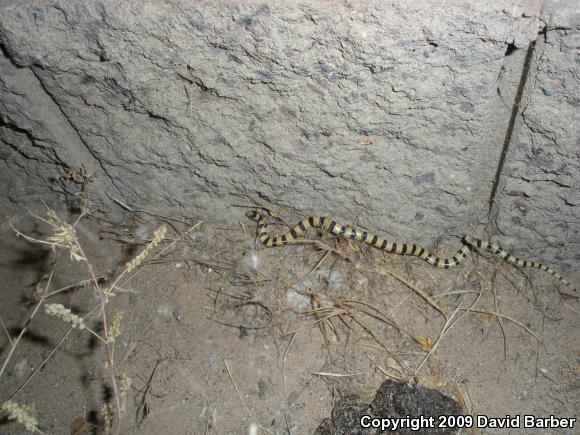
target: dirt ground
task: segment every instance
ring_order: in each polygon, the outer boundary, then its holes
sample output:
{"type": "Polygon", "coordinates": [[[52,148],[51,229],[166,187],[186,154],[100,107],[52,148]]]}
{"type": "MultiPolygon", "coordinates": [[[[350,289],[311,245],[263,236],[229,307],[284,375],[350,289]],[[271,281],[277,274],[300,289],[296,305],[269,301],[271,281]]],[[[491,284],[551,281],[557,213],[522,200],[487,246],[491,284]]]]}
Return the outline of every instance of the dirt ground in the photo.
{"type": "MultiPolygon", "coordinates": [[[[500,417],[529,414],[538,417],[579,417],[580,357],[580,301],[562,296],[565,287],[547,273],[533,270],[526,275],[488,254],[474,255],[457,269],[438,270],[415,258],[396,256],[310,230],[308,242],[277,248],[263,248],[255,239],[255,223],[246,219],[243,209],[231,209],[240,215],[240,226],[229,228],[168,220],[142,213],[116,224],[88,217],[75,226],[78,238],[103,289],[108,287],[129,262],[146,248],[150,254],[117,283],[107,305],[108,323],[115,317],[121,328],[112,345],[119,400],[123,410],[121,434],[247,434],[253,422],[261,434],[311,434],[343,395],[354,393],[368,402],[385,379],[408,381],[435,388],[462,403],[466,415],[500,417]],[[168,229],[164,239],[157,247],[145,248],[162,222],[168,229]]],[[[90,276],[83,261],[74,261],[66,250],[51,251],[50,246],[32,243],[16,237],[8,222],[10,218],[18,231],[45,241],[51,227],[25,213],[0,216],[0,317],[6,330],[0,329],[0,365],[5,361],[16,338],[40,301],[40,306],[0,377],[0,400],[32,405],[39,429],[45,434],[102,433],[107,423],[107,403],[115,404],[103,343],[87,330],[73,329],[62,343],[70,324],[45,312],[42,303],[58,303],[73,309],[96,334],[105,334],[99,315],[100,300],[90,285],[83,285],[90,276]],[[71,286],[47,298],[47,293],[71,286]]],[[[0,435],[24,433],[24,426],[5,420],[0,425],[0,435]]],[[[529,433],[529,429],[479,429],[461,433],[529,433]]],[[[457,242],[434,249],[440,256],[456,252],[457,242]]],[[[539,429],[533,433],[578,433],[578,423],[574,430],[539,429]]],[[[74,217],[61,209],[60,215],[72,222],[74,217]]]]}

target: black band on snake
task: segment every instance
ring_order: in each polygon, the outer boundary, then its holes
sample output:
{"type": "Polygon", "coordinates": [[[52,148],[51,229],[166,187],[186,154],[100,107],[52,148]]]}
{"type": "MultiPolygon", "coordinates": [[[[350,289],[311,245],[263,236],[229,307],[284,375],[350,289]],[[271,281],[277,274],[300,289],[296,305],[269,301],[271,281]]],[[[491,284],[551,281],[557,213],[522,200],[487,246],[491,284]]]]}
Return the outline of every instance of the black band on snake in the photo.
{"type": "Polygon", "coordinates": [[[256,210],[252,210],[245,213],[248,218],[257,222],[258,226],[258,238],[262,244],[268,247],[276,247],[293,242],[298,239],[310,228],[320,228],[329,233],[352,240],[362,241],[375,248],[391,253],[401,255],[411,255],[419,258],[435,267],[446,269],[458,266],[465,258],[468,252],[474,248],[488,250],[505,261],[522,268],[534,268],[548,272],[576,291],[566,279],[549,267],[539,263],[521,259],[512,255],[497,245],[467,236],[463,240],[463,247],[450,259],[437,257],[419,245],[402,243],[390,242],[378,236],[351,226],[345,226],[340,224],[328,217],[310,216],[296,225],[287,233],[273,237],[269,236],[266,231],[269,221],[269,217],[256,210]]]}

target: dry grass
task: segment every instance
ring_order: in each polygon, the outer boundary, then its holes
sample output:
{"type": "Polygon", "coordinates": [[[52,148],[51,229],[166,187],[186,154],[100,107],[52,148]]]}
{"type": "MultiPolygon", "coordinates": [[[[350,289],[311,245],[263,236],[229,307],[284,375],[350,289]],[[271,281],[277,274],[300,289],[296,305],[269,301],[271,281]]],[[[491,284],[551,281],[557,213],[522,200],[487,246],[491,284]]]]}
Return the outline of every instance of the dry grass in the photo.
{"type": "MultiPolygon", "coordinates": [[[[495,318],[504,340],[504,359],[507,355],[509,344],[505,330],[505,321],[510,322],[523,330],[540,345],[542,337],[526,325],[524,321],[502,311],[501,298],[497,291],[497,281],[501,278],[517,287],[519,291],[527,286],[533,290],[529,277],[521,270],[491,255],[480,255],[472,253],[472,261],[467,260],[460,268],[443,271],[433,269],[416,258],[391,256],[360,244],[314,230],[310,232],[311,239],[301,240],[281,248],[263,248],[256,242],[258,252],[262,249],[276,250],[277,266],[260,283],[269,290],[253,292],[253,302],[262,304],[275,320],[271,321],[285,336],[311,332],[313,327],[318,329],[330,355],[334,342],[339,341],[347,329],[361,339],[365,336],[376,344],[375,350],[380,349],[384,363],[379,363],[370,356],[364,354],[385,377],[401,380],[407,380],[420,374],[420,370],[427,365],[449,332],[466,320],[468,315],[475,313],[495,318]],[[344,296],[360,293],[355,282],[364,275],[369,276],[393,278],[382,283],[382,292],[390,292],[396,281],[418,295],[426,304],[444,317],[445,322],[437,335],[431,338],[415,336],[398,325],[397,321],[366,300],[344,296]],[[349,277],[342,282],[345,295],[341,296],[327,293],[328,284],[320,280],[320,276],[328,270],[327,265],[337,261],[344,276],[349,277]],[[378,330],[385,330],[380,324],[386,325],[398,334],[399,339],[408,339],[416,345],[411,353],[397,349],[396,341],[387,343],[379,337],[378,330]],[[292,309],[284,302],[285,290],[290,288],[308,300],[311,309],[292,309]],[[279,324],[284,317],[281,312],[293,312],[305,320],[297,327],[284,327],[279,324]],[[439,289],[440,273],[456,276],[456,284],[446,289],[439,289]],[[428,290],[424,286],[430,278],[434,285],[428,290]],[[312,276],[317,274],[318,282],[312,286],[312,276]],[[419,359],[413,364],[408,359],[409,355],[419,359]],[[274,302],[267,294],[276,294],[278,299],[274,302]],[[468,282],[475,284],[477,289],[470,288],[468,282]],[[309,290],[300,290],[301,285],[309,290]]],[[[331,372],[318,373],[320,377],[331,378],[352,377],[359,374],[331,372]]],[[[423,376],[435,376],[432,368],[423,376]]],[[[271,217],[282,214],[270,211],[271,217]]]]}
{"type": "Polygon", "coordinates": [[[37,301],[19,335],[13,340],[4,325],[3,328],[9,339],[10,349],[0,369],[0,378],[3,376],[25,333],[41,307],[46,314],[56,317],[71,327],[52,350],[17,389],[13,392],[8,401],[4,402],[1,409],[8,419],[13,419],[23,424],[28,431],[39,432],[30,407],[13,401],[16,397],[34,378],[54,354],[58,351],[74,329],[86,331],[94,336],[101,344],[104,350],[106,368],[109,374],[108,378],[112,391],[113,403],[105,403],[101,411],[103,427],[99,429],[117,434],[121,433],[127,393],[131,386],[131,379],[118,370],[115,355],[116,341],[121,333],[123,313],[116,310],[110,320],[109,316],[114,306],[112,302],[116,294],[124,286],[140,271],[140,267],[148,257],[158,258],[200,226],[201,222],[191,226],[154,256],[153,251],[164,242],[167,229],[165,225],[159,226],[139,254],[129,261],[125,265],[107,284],[103,285],[103,275],[96,274],[92,263],[80,241],[76,228],[79,223],[89,212],[85,206],[72,224],[62,219],[54,210],[47,206],[46,218],[33,216],[48,227],[48,235],[43,239],[27,235],[15,228],[12,229],[16,235],[31,243],[50,247],[55,258],[62,254],[68,254],[73,261],[79,264],[79,279],[84,273],[89,279],[80,279],[79,283],[58,289],[51,289],[54,267],[50,273],[44,287],[35,293],[37,301]],[[69,308],[57,303],[48,303],[49,299],[66,290],[81,290],[90,287],[98,299],[99,304],[90,309],[82,316],[74,313],[69,308]],[[96,322],[102,326],[102,333],[98,333],[88,325],[96,322]]]}
{"type": "MultiPolygon", "coordinates": [[[[133,387],[139,394],[137,425],[143,423],[151,412],[152,400],[151,385],[159,360],[149,375],[143,375],[143,387],[137,390],[132,381],[120,369],[130,350],[121,358],[115,355],[115,344],[122,333],[123,313],[115,311],[114,297],[146,266],[166,262],[183,262],[189,267],[197,266],[217,273],[215,285],[207,289],[207,314],[218,326],[251,330],[258,334],[274,337],[276,343],[286,340],[286,347],[281,351],[284,388],[286,384],[286,359],[297,335],[318,331],[332,360],[336,362],[336,349],[342,346],[355,346],[368,366],[383,378],[407,381],[416,377],[447,390],[461,401],[467,413],[473,412],[466,386],[448,386],[440,378],[435,364],[430,364],[450,331],[465,322],[475,320],[474,312],[495,318],[504,338],[504,358],[508,352],[509,343],[505,332],[506,322],[516,325],[540,343],[542,338],[521,320],[503,312],[497,281],[503,279],[521,290],[521,272],[488,256],[483,258],[491,261],[466,261],[462,269],[436,271],[415,258],[392,256],[357,243],[312,230],[311,237],[286,247],[266,249],[257,242],[250,245],[252,230],[242,223],[241,230],[211,228],[203,229],[224,243],[191,241],[192,234],[201,229],[201,221],[195,224],[129,206],[111,198],[131,213],[146,213],[171,223],[172,233],[165,225],[160,226],[134,257],[114,276],[95,272],[74,228],[86,212],[70,225],[49,208],[46,218],[36,217],[52,229],[47,239],[34,238],[14,229],[17,234],[32,243],[50,246],[56,256],[66,253],[82,267],[75,284],[57,289],[52,289],[52,271],[43,288],[39,290],[37,303],[30,313],[26,325],[15,339],[11,337],[2,321],[1,325],[10,342],[10,350],[0,369],[1,378],[28,327],[41,307],[68,324],[70,328],[52,351],[3,405],[3,412],[29,429],[38,430],[33,411],[12,401],[34,378],[76,327],[97,337],[103,349],[114,401],[105,404],[101,412],[102,430],[121,433],[127,393],[133,387]],[[385,304],[386,294],[396,295],[426,317],[445,323],[433,336],[418,336],[400,324],[385,304]],[[82,291],[89,288],[98,296],[99,303],[81,316],[48,300],[66,290],[82,291]],[[455,276],[455,282],[440,279],[442,273],[455,276]],[[90,326],[96,322],[103,324],[102,334],[90,326]],[[177,250],[177,243],[189,249],[177,250]],[[370,279],[373,285],[362,285],[370,279]],[[341,278],[334,281],[332,273],[341,278]]],[[[347,371],[330,367],[311,374],[331,382],[364,379],[364,371],[347,371]]],[[[248,417],[253,417],[237,384],[232,366],[224,358],[223,363],[233,387],[248,417]]],[[[578,370],[571,365],[564,374],[578,384],[578,370]]],[[[209,433],[214,426],[212,413],[207,411],[205,432],[209,433]]],[[[271,213],[279,218],[284,213],[271,213]]]]}

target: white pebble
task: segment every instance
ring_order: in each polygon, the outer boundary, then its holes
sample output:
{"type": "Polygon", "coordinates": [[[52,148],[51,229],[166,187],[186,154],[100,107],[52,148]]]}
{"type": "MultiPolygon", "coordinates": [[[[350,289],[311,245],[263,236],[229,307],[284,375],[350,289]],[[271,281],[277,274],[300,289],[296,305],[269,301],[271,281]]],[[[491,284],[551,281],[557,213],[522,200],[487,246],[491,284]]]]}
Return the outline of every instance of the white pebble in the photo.
{"type": "Polygon", "coordinates": [[[252,269],[256,270],[258,268],[259,264],[260,263],[258,254],[253,250],[249,250],[246,254],[242,259],[239,264],[243,267],[252,269]]]}
{"type": "Polygon", "coordinates": [[[297,292],[293,288],[289,288],[286,295],[287,297],[287,301],[289,305],[296,309],[311,309],[312,307],[309,298],[297,292]]]}
{"type": "Polygon", "coordinates": [[[251,423],[249,427],[248,434],[249,435],[257,435],[258,433],[258,425],[255,423],[251,423]]]}
{"type": "Polygon", "coordinates": [[[357,284],[361,286],[366,285],[368,282],[368,277],[364,276],[362,276],[357,279],[357,284]]]}

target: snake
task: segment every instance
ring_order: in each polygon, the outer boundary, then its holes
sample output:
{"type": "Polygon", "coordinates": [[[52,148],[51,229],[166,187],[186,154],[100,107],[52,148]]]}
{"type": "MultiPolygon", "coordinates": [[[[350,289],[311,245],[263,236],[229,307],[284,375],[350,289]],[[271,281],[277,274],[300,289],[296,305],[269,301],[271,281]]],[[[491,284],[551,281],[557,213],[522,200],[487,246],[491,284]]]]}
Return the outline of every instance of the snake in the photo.
{"type": "Polygon", "coordinates": [[[437,268],[448,269],[460,265],[470,251],[474,249],[481,250],[487,250],[507,262],[521,268],[532,268],[542,270],[549,273],[568,286],[577,291],[567,280],[552,268],[541,263],[519,258],[511,254],[498,245],[487,241],[466,236],[462,240],[462,246],[452,258],[440,258],[419,245],[414,244],[391,242],[381,237],[364,230],[359,229],[353,226],[339,224],[332,218],[321,216],[310,216],[304,219],[284,234],[271,236],[266,232],[271,218],[258,210],[248,210],[246,216],[257,223],[257,238],[265,247],[279,247],[294,242],[299,239],[311,228],[318,228],[337,236],[357,241],[361,241],[377,249],[394,254],[415,256],[437,268]]]}

